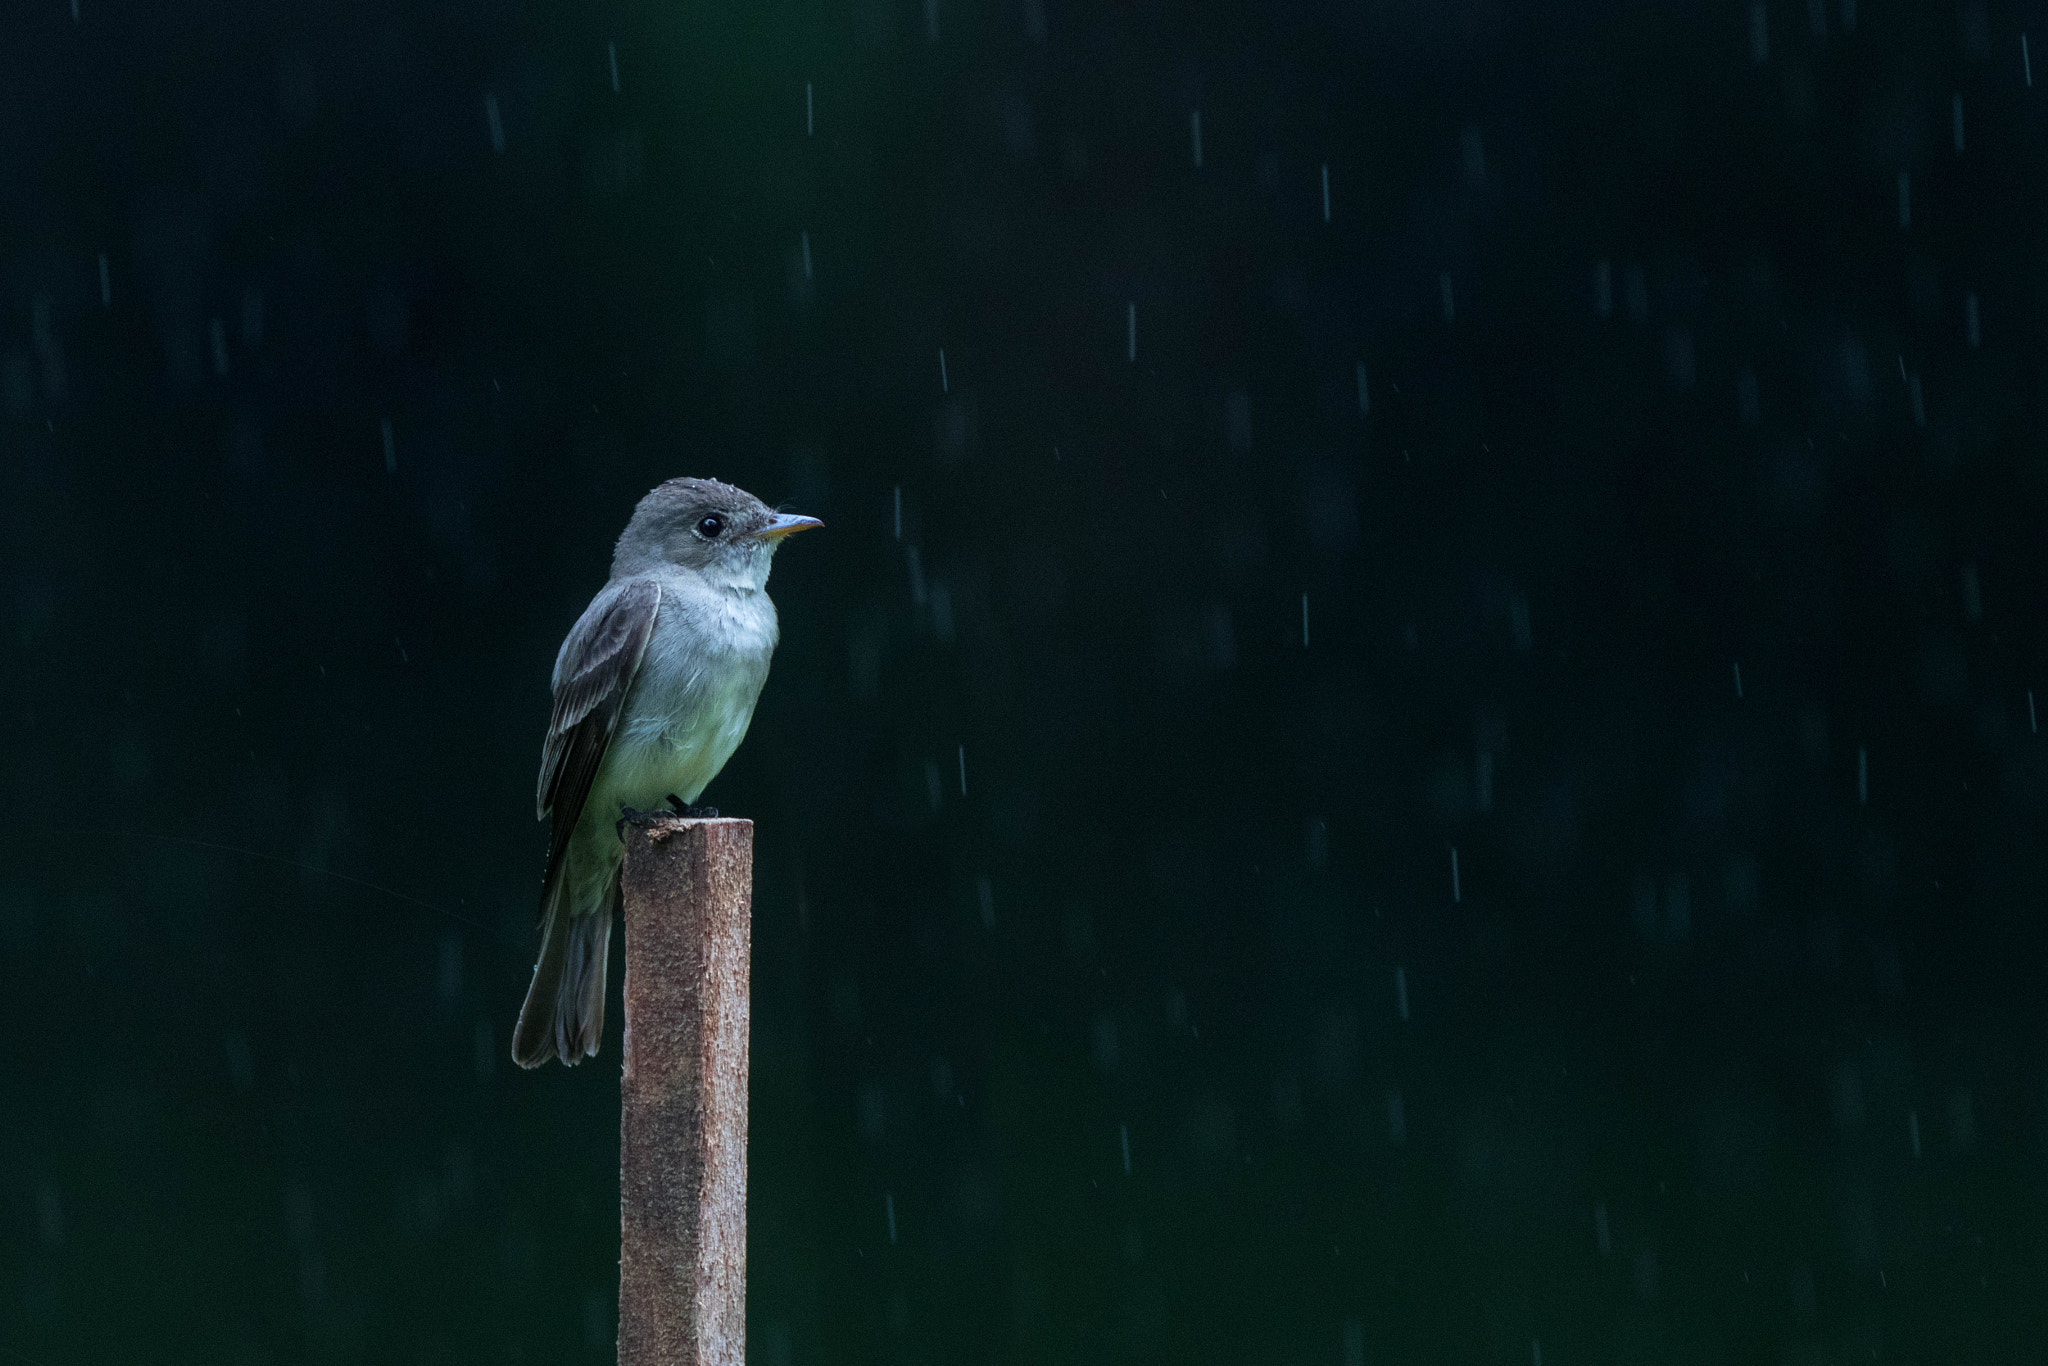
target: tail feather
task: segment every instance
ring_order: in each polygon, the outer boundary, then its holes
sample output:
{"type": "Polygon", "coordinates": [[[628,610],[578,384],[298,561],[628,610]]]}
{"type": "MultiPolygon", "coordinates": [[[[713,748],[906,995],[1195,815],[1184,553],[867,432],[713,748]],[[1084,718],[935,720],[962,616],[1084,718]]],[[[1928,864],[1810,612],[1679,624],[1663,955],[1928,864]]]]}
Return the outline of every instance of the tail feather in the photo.
{"type": "Polygon", "coordinates": [[[572,1065],[598,1052],[603,1033],[610,933],[618,894],[616,886],[596,911],[572,920],[567,953],[568,968],[561,981],[556,1008],[556,1051],[565,1064],[572,1065]]]}
{"type": "Polygon", "coordinates": [[[616,884],[594,912],[573,916],[566,891],[570,879],[562,877],[551,890],[543,916],[541,946],[534,973],[513,1037],[512,1057],[518,1065],[533,1069],[556,1057],[570,1066],[596,1054],[602,1041],[611,925],[619,894],[616,884]]]}

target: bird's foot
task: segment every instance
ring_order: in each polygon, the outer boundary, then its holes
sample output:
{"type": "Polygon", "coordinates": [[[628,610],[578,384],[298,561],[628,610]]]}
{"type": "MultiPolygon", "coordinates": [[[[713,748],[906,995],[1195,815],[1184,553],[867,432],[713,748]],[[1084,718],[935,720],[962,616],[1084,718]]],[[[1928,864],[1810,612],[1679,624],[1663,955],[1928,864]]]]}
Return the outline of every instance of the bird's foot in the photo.
{"type": "Polygon", "coordinates": [[[658,809],[638,810],[623,804],[620,806],[621,816],[615,827],[616,834],[622,839],[625,826],[630,823],[636,826],[644,825],[654,818],[669,814],[658,809]]]}
{"type": "Polygon", "coordinates": [[[666,798],[667,809],[659,808],[640,810],[621,804],[621,816],[615,827],[616,834],[622,839],[625,826],[631,824],[638,826],[644,825],[657,818],[664,818],[672,815],[696,819],[718,819],[719,813],[715,807],[692,805],[684,802],[673,793],[666,798]]]}
{"type": "Polygon", "coordinates": [[[719,811],[715,807],[693,805],[685,802],[677,795],[672,793],[667,795],[666,800],[677,814],[689,818],[714,819],[719,817],[719,811]]]}

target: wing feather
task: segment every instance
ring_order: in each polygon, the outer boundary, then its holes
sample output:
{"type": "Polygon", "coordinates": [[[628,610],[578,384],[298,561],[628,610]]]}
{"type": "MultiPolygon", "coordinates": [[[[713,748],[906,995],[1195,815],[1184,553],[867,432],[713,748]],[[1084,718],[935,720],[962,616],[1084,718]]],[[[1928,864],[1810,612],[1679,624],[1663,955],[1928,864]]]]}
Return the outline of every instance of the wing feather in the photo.
{"type": "Polygon", "coordinates": [[[660,585],[646,580],[631,580],[601,594],[582,615],[561,648],[555,668],[553,709],[543,748],[537,792],[537,815],[552,822],[546,884],[558,875],[564,855],[652,635],[660,604],[660,585]]]}

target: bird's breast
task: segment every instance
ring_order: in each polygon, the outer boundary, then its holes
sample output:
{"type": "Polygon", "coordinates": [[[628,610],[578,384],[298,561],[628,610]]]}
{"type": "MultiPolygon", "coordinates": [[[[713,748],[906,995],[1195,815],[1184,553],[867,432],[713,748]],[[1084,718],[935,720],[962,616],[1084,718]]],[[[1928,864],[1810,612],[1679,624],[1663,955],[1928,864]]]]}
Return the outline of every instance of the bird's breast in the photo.
{"type": "Polygon", "coordinates": [[[665,591],[655,630],[606,763],[620,802],[651,807],[671,792],[692,803],[732,755],[747,732],[776,641],[775,616],[765,594],[735,595],[720,593],[674,599],[665,591]]]}

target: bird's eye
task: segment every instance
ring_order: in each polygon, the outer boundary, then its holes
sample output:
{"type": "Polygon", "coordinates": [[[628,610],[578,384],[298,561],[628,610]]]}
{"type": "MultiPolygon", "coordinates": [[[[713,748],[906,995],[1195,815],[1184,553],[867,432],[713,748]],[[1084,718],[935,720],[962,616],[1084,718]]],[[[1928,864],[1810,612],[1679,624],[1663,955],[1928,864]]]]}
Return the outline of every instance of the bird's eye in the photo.
{"type": "Polygon", "coordinates": [[[716,515],[703,517],[696,525],[695,530],[698,535],[707,540],[714,540],[721,534],[725,526],[724,520],[716,515]]]}

